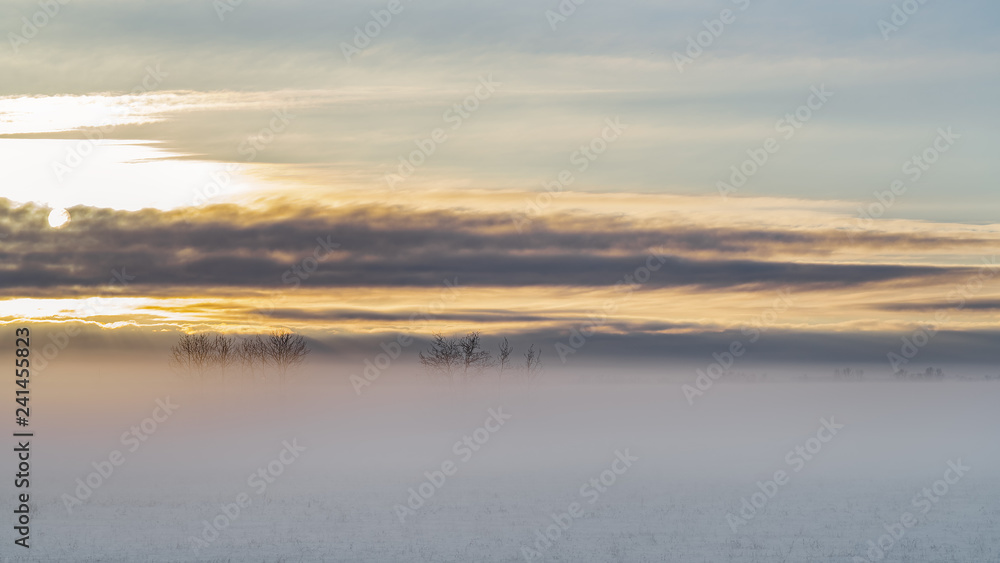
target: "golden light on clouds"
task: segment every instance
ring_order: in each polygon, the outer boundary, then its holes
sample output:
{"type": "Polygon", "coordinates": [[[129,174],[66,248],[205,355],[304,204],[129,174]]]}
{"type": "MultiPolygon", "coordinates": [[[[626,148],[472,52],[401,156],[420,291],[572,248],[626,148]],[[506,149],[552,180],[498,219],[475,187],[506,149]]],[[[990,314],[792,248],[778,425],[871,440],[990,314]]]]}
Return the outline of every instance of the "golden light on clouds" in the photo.
{"type": "MultiPolygon", "coordinates": [[[[243,288],[220,288],[187,296],[114,296],[14,299],[4,300],[0,324],[25,321],[82,321],[108,328],[127,326],[166,328],[192,332],[205,331],[252,333],[287,328],[315,335],[430,334],[434,332],[456,333],[471,330],[491,332],[552,332],[574,327],[596,327],[602,332],[696,333],[738,330],[764,324],[767,330],[812,332],[901,331],[933,321],[941,330],[964,330],[990,328],[995,314],[992,310],[957,306],[946,297],[954,291],[955,283],[943,282],[923,287],[900,287],[890,282],[857,289],[734,289],[706,292],[692,288],[638,288],[631,292],[610,287],[572,288],[563,286],[422,288],[305,288],[264,293],[243,288]],[[935,321],[937,310],[947,311],[945,322],[935,321]],[[791,307],[775,306],[782,300],[792,303],[791,307]]],[[[969,297],[970,301],[1000,302],[1000,290],[988,289],[969,297]]]]}

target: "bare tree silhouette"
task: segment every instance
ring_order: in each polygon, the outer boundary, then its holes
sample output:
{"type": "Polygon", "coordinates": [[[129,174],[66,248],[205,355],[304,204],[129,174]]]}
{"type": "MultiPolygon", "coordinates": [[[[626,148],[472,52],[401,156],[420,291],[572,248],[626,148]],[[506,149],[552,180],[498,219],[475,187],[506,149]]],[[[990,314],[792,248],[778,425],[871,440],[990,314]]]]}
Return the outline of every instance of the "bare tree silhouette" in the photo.
{"type": "Polygon", "coordinates": [[[189,374],[195,375],[199,380],[203,379],[212,361],[212,343],[207,334],[185,334],[180,336],[179,341],[170,349],[170,362],[173,367],[189,374]]]}
{"type": "Polygon", "coordinates": [[[259,335],[255,335],[241,339],[237,347],[238,356],[242,368],[245,372],[249,372],[251,379],[256,379],[255,374],[255,369],[259,364],[261,368],[261,378],[265,377],[264,371],[268,358],[266,351],[266,345],[259,335]]]}
{"type": "Polygon", "coordinates": [[[310,351],[303,337],[294,333],[286,331],[274,331],[265,339],[267,355],[270,362],[277,370],[280,379],[286,378],[289,370],[299,365],[303,362],[310,351]]]}
{"type": "Polygon", "coordinates": [[[211,361],[220,371],[222,380],[225,381],[227,369],[238,361],[238,345],[235,337],[219,334],[214,337],[210,344],[211,350],[211,361]]]}
{"type": "Polygon", "coordinates": [[[419,360],[424,367],[431,371],[436,371],[444,375],[447,379],[451,380],[454,372],[459,366],[461,362],[462,353],[458,343],[455,338],[445,337],[440,334],[434,334],[431,346],[427,351],[423,351],[419,353],[419,360]]]}
{"type": "Polygon", "coordinates": [[[463,375],[466,382],[470,380],[470,375],[479,373],[491,363],[491,355],[489,351],[482,349],[481,344],[480,332],[470,332],[463,337],[458,341],[458,345],[461,356],[463,371],[463,375]]]}
{"type": "Polygon", "coordinates": [[[534,344],[532,344],[524,355],[526,361],[525,368],[528,379],[534,379],[541,373],[541,350],[536,350],[534,344]]]}
{"type": "Polygon", "coordinates": [[[924,372],[910,372],[905,369],[900,370],[894,373],[897,378],[907,380],[915,380],[919,381],[926,380],[940,380],[945,378],[945,375],[941,368],[927,367],[924,372]]]}
{"type": "Polygon", "coordinates": [[[510,363],[510,357],[513,353],[513,349],[510,345],[507,338],[505,336],[499,346],[499,353],[497,359],[499,375],[501,379],[504,371],[510,363]]]}

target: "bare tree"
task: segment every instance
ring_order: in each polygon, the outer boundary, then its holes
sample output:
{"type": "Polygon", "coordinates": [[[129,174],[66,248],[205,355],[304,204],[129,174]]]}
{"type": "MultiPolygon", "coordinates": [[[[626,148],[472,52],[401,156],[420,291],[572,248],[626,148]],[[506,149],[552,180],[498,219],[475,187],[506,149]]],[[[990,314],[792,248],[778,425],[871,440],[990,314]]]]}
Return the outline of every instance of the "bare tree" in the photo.
{"type": "Polygon", "coordinates": [[[281,379],[285,378],[289,370],[301,364],[310,351],[303,337],[288,331],[275,331],[270,334],[266,341],[266,349],[269,360],[276,368],[281,379]]]}
{"type": "Polygon", "coordinates": [[[171,346],[169,362],[172,367],[180,371],[189,372],[194,371],[194,364],[193,355],[191,351],[193,347],[191,341],[191,335],[181,335],[175,345],[171,346]]]}
{"type": "Polygon", "coordinates": [[[470,332],[458,341],[458,345],[461,355],[464,380],[468,381],[470,377],[470,372],[475,373],[479,372],[490,364],[491,358],[490,352],[481,348],[481,338],[479,332],[470,332]]]}
{"type": "Polygon", "coordinates": [[[864,377],[864,370],[855,368],[834,369],[834,378],[842,380],[862,380],[864,377]]]}
{"type": "Polygon", "coordinates": [[[238,343],[236,349],[242,372],[249,372],[252,379],[253,375],[253,370],[256,359],[253,352],[253,341],[249,338],[243,338],[238,343]]]}
{"type": "Polygon", "coordinates": [[[904,368],[898,370],[894,373],[895,377],[905,380],[911,380],[918,381],[922,380],[943,379],[944,375],[940,368],[927,367],[924,372],[911,372],[904,368]]]}
{"type": "Polygon", "coordinates": [[[262,337],[261,335],[255,335],[253,339],[253,352],[256,363],[260,365],[261,371],[261,378],[266,380],[266,368],[272,363],[272,359],[269,353],[268,344],[262,337]]]}
{"type": "Polygon", "coordinates": [[[264,376],[263,368],[267,365],[269,358],[267,351],[267,346],[263,340],[258,334],[253,336],[244,338],[240,341],[237,347],[238,356],[242,369],[249,372],[251,379],[255,378],[255,369],[258,364],[261,368],[261,377],[264,376]]]}
{"type": "Polygon", "coordinates": [[[431,346],[427,351],[423,351],[419,353],[419,359],[422,365],[429,370],[440,372],[450,380],[454,372],[460,365],[462,353],[457,341],[453,338],[445,337],[440,334],[434,334],[431,346]]]}
{"type": "Polygon", "coordinates": [[[499,345],[499,353],[497,358],[497,362],[499,371],[499,376],[502,378],[504,371],[510,363],[510,356],[512,355],[513,349],[510,345],[507,338],[505,336],[503,340],[499,345]]]}
{"type": "Polygon", "coordinates": [[[237,343],[234,337],[220,334],[215,336],[211,343],[212,363],[220,369],[222,379],[225,382],[226,370],[238,361],[237,343]]]}
{"type": "Polygon", "coordinates": [[[541,367],[541,350],[536,350],[534,344],[532,344],[524,355],[526,362],[525,366],[526,374],[529,379],[534,379],[540,373],[541,367]]]}
{"type": "Polygon", "coordinates": [[[201,380],[204,376],[212,361],[213,351],[212,343],[207,334],[185,334],[180,336],[177,343],[170,349],[170,363],[176,368],[195,375],[201,380]]]}

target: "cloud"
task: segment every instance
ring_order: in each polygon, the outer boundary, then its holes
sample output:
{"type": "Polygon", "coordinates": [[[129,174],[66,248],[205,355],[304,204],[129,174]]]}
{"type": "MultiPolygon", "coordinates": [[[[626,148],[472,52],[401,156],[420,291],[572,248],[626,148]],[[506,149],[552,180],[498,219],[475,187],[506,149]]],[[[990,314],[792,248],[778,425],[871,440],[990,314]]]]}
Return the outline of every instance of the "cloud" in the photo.
{"type": "MultiPolygon", "coordinates": [[[[518,233],[509,215],[452,210],[427,211],[401,206],[314,207],[279,205],[258,209],[221,205],[163,211],[149,209],[133,212],[80,206],[69,209],[74,221],[59,231],[46,226],[47,209],[31,204],[16,207],[0,200],[0,228],[8,234],[0,250],[6,268],[0,270],[0,282],[7,290],[106,285],[111,269],[126,269],[138,285],[149,287],[285,287],[307,283],[311,287],[431,287],[456,277],[468,286],[612,286],[647,265],[653,269],[646,287],[763,288],[789,285],[813,288],[840,288],[883,282],[903,284],[966,274],[972,269],[913,263],[845,263],[825,259],[847,239],[824,231],[769,231],[720,227],[662,226],[654,228],[620,218],[560,216],[534,222],[529,231],[518,233]]],[[[927,249],[928,235],[876,234],[862,236],[862,243],[871,247],[927,249]]],[[[938,244],[975,246],[976,240],[944,238],[938,244]]]]}
{"type": "MultiPolygon", "coordinates": [[[[281,321],[318,321],[333,322],[356,321],[377,321],[381,323],[402,323],[408,325],[413,325],[428,319],[438,322],[455,322],[474,325],[507,324],[527,325],[534,324],[547,324],[557,326],[567,326],[591,322],[591,317],[574,313],[560,314],[527,314],[498,309],[461,312],[450,312],[432,313],[424,311],[411,311],[388,312],[360,309],[323,309],[313,310],[289,308],[267,310],[259,310],[247,309],[243,312],[248,315],[259,315],[281,321]]],[[[604,324],[605,328],[617,331],[634,331],[696,330],[705,327],[692,323],[630,323],[618,321],[609,321],[604,324]]]]}
{"type": "Polygon", "coordinates": [[[923,303],[897,303],[881,305],[877,308],[887,311],[914,311],[918,312],[942,310],[954,309],[958,309],[974,311],[1000,311],[1000,300],[964,300],[960,301],[923,303]]]}
{"type": "MultiPolygon", "coordinates": [[[[245,1],[221,22],[210,2],[95,0],[70,4],[20,52],[0,58],[0,93],[21,98],[131,92],[152,65],[168,74],[156,95],[178,95],[175,108],[143,108],[114,133],[118,139],[155,140],[174,152],[218,161],[241,160],[236,150],[243,138],[266,125],[268,111],[249,106],[188,104],[187,97],[262,99],[309,91],[326,101],[303,110],[292,131],[256,157],[258,162],[330,165],[356,175],[377,172],[375,183],[440,122],[441,113],[465,96],[478,77],[492,72],[505,88],[420,169],[413,182],[523,188],[542,184],[567,167],[569,154],[595,135],[604,117],[618,115],[632,126],[626,138],[574,183],[573,190],[708,193],[774,131],[774,123],[803,104],[811,86],[825,84],[839,94],[827,109],[775,155],[765,174],[746,185],[744,193],[807,197],[838,197],[871,203],[874,189],[884,190],[903,164],[938,127],[954,126],[969,142],[943,160],[892,212],[933,219],[990,221],[989,209],[999,196],[980,180],[991,172],[991,147],[997,145],[994,111],[998,57],[993,41],[997,4],[985,1],[925,5],[889,43],[883,40],[876,22],[891,15],[891,7],[858,0],[797,5],[757,0],[682,74],[671,59],[721,8],[693,2],[588,2],[554,33],[543,15],[559,3],[414,1],[350,65],[339,52],[382,2],[245,1]]],[[[0,30],[16,32],[38,6],[33,0],[14,0],[0,16],[0,30]]],[[[22,131],[91,123],[80,114],[59,124],[18,123],[9,130],[22,131]]]]}

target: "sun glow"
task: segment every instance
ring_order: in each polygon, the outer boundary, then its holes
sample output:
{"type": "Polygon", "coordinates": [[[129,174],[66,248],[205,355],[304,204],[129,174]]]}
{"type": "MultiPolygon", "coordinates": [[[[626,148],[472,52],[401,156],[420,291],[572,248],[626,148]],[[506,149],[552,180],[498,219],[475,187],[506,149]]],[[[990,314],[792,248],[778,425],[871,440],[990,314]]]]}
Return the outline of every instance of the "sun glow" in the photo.
{"type": "Polygon", "coordinates": [[[51,227],[57,229],[62,227],[69,223],[72,218],[66,209],[60,208],[58,209],[53,209],[48,216],[48,222],[51,227]]]}
{"type": "Polygon", "coordinates": [[[0,195],[16,202],[33,202],[59,210],[79,205],[131,210],[154,208],[163,210],[225,202],[260,189],[263,183],[251,175],[253,165],[192,160],[142,141],[117,140],[17,139],[0,139],[0,165],[9,180],[0,187],[0,195]]]}

